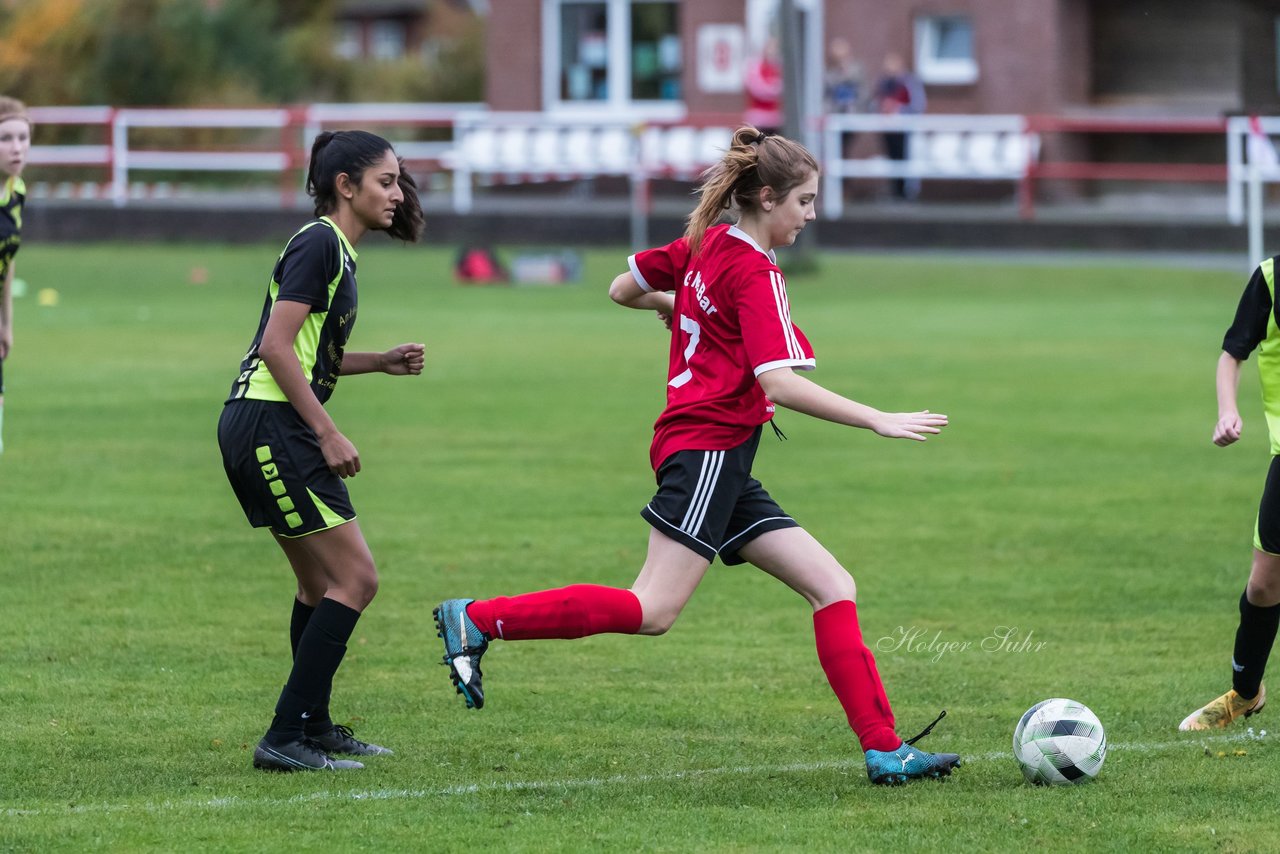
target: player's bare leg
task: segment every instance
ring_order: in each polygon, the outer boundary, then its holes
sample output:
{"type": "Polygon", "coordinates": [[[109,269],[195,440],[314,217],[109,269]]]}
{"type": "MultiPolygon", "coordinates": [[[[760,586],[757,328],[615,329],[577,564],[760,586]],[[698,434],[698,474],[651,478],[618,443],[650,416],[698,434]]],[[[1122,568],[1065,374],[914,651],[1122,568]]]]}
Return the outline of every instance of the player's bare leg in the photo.
{"type": "Polygon", "coordinates": [[[894,731],[894,720],[871,653],[862,641],[855,602],[856,587],[848,571],[806,530],[796,527],[766,532],[742,548],[741,556],[803,596],[814,609],[814,624],[820,662],[864,750],[869,778],[874,784],[897,785],[913,779],[947,777],[960,763],[959,755],[951,753],[930,753],[911,746],[930,731],[945,712],[916,737],[904,742],[894,731]]]}
{"type": "Polygon", "coordinates": [[[643,617],[639,634],[661,635],[670,629],[702,580],[710,564],[707,559],[655,529],[651,529],[646,560],[631,589],[641,603],[643,617]]]}

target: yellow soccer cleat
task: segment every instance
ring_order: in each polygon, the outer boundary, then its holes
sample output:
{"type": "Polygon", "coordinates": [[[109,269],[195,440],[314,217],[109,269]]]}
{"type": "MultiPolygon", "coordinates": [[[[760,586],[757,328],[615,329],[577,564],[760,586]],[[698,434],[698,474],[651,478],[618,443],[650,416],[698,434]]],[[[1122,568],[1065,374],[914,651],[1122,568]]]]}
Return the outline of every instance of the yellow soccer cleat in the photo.
{"type": "Polygon", "coordinates": [[[1186,717],[1179,725],[1179,731],[1199,731],[1226,727],[1239,718],[1252,716],[1262,711],[1266,700],[1265,687],[1261,685],[1257,697],[1250,699],[1241,698],[1235,690],[1231,690],[1186,717]]]}

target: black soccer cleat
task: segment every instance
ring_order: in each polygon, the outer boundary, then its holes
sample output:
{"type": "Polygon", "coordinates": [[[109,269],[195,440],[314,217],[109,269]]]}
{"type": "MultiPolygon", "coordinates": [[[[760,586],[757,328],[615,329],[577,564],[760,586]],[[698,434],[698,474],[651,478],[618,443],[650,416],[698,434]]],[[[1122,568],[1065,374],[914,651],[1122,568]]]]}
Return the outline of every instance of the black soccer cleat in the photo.
{"type": "Polygon", "coordinates": [[[352,770],[365,768],[362,763],[351,760],[335,760],[322,750],[316,742],[304,737],[300,737],[283,745],[272,745],[264,737],[258,744],[253,755],[253,767],[260,770],[280,772],[352,770]]]}
{"type": "Polygon", "coordinates": [[[322,733],[314,734],[308,733],[307,738],[314,743],[325,753],[331,755],[337,754],[361,756],[392,755],[392,750],[382,746],[365,742],[355,738],[352,731],[349,727],[335,724],[332,728],[322,733]]]}

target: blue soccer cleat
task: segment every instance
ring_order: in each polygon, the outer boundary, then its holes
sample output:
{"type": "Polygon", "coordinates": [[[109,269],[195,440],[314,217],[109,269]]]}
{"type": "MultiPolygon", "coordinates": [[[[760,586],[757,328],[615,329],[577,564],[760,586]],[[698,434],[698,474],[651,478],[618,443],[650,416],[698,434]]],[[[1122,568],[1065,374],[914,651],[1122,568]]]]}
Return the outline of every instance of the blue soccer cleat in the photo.
{"type": "Polygon", "coordinates": [[[953,769],[961,764],[959,755],[951,753],[929,753],[911,745],[929,733],[935,724],[945,716],[944,712],[921,733],[892,751],[866,750],[865,757],[868,776],[874,785],[900,785],[915,779],[948,777],[953,769]]]}
{"type": "Polygon", "coordinates": [[[443,663],[449,666],[451,679],[457,690],[463,697],[468,708],[481,709],[484,703],[480,659],[488,647],[488,641],[466,613],[466,606],[475,600],[469,599],[449,599],[433,610],[438,636],[444,640],[445,652],[443,663]]]}
{"type": "Polygon", "coordinates": [[[913,779],[934,778],[949,776],[953,768],[960,765],[960,757],[956,754],[944,753],[932,754],[911,746],[904,742],[896,751],[866,751],[866,761],[868,776],[875,785],[901,785],[913,779]]]}

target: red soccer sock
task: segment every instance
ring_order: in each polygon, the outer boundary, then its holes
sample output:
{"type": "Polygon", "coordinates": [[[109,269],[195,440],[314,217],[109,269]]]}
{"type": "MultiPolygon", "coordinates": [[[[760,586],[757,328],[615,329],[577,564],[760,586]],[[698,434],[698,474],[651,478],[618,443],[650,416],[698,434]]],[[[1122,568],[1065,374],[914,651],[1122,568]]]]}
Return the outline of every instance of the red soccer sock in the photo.
{"type": "Polygon", "coordinates": [[[815,611],[813,616],[819,661],[833,690],[846,713],[849,724],[859,739],[863,750],[893,751],[903,742],[894,730],[895,721],[871,652],[864,644],[858,622],[856,604],[845,599],[815,611]]]}
{"type": "Polygon", "coordinates": [[[479,629],[489,637],[507,640],[547,639],[569,639],[604,633],[636,634],[643,620],[642,606],[632,590],[585,584],[578,584],[561,588],[474,602],[467,606],[467,613],[479,629]]]}

